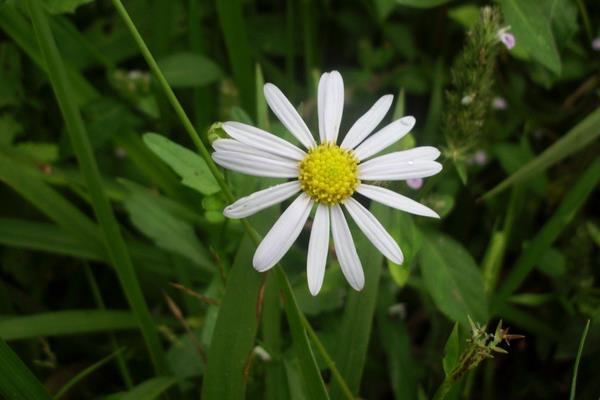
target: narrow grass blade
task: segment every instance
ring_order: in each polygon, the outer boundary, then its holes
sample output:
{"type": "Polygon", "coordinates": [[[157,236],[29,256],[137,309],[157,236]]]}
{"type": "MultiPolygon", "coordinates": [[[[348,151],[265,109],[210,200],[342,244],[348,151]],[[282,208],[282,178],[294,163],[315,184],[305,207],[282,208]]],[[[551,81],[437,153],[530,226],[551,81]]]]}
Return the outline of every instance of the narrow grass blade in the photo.
{"type": "Polygon", "coordinates": [[[600,136],[600,108],[598,108],[563,136],[538,156],[523,166],[513,174],[484,195],[482,199],[488,199],[494,196],[518,182],[522,182],[555,164],[564,158],[569,156],[586,147],[600,136]]]}
{"type": "Polygon", "coordinates": [[[246,31],[241,0],[216,0],[217,12],[223,33],[235,81],[240,93],[241,100],[243,108],[248,112],[254,113],[255,88],[254,79],[254,65],[246,31]]]}
{"type": "Polygon", "coordinates": [[[512,270],[505,280],[503,284],[493,298],[492,303],[492,311],[496,311],[500,305],[506,301],[522,283],[535,266],[543,252],[546,249],[552,244],[573,219],[577,212],[585,202],[588,197],[597,186],[600,179],[600,159],[596,159],[586,170],[565,196],[560,205],[553,215],[544,225],[535,237],[526,248],[515,264],[512,270]]]}
{"type": "Polygon", "coordinates": [[[43,6],[40,2],[29,0],[28,4],[32,21],[54,91],[67,126],[67,130],[81,167],[94,208],[95,213],[103,232],[108,252],[112,262],[115,267],[121,286],[134,313],[147,345],[155,369],[159,374],[166,373],[167,369],[163,351],[157,332],[144,298],[119,227],[102,187],[102,181],[83,121],[76,103],[71,96],[70,83],[46,16],[43,6]]]}
{"type": "Polygon", "coordinates": [[[202,388],[202,399],[207,400],[235,400],[244,398],[246,385],[246,379],[244,372],[250,354],[254,344],[258,324],[257,305],[259,291],[263,278],[253,270],[249,262],[252,258],[254,247],[252,241],[246,236],[242,241],[232,267],[228,275],[227,286],[222,300],[207,357],[208,361],[202,388]]]}
{"type": "Polygon", "coordinates": [[[51,398],[46,391],[40,382],[6,343],[4,340],[0,339],[0,394],[7,400],[20,400],[24,399],[31,400],[50,400],[51,398]]]}
{"type": "Polygon", "coordinates": [[[589,329],[591,320],[588,319],[585,327],[581,337],[576,358],[574,367],[572,380],[570,393],[569,400],[575,400],[576,392],[576,387],[578,370],[585,342],[589,329]]]}
{"type": "Polygon", "coordinates": [[[317,364],[305,330],[303,324],[303,319],[289,282],[280,265],[275,272],[278,278],[279,284],[282,289],[284,296],[284,305],[291,334],[295,353],[298,360],[304,383],[304,390],[307,394],[308,398],[316,400],[325,399],[329,399],[329,397],[317,364]]]}
{"type": "Polygon", "coordinates": [[[283,361],[281,322],[281,308],[279,284],[275,275],[270,272],[267,276],[264,294],[264,301],[262,317],[262,331],[264,346],[271,356],[271,360],[266,366],[266,394],[265,396],[267,400],[278,400],[287,397],[287,384],[285,367],[283,361]]]}
{"type": "MultiPolygon", "coordinates": [[[[347,299],[343,317],[338,333],[339,338],[334,353],[334,360],[352,393],[356,395],[359,390],[368,348],[372,328],[383,261],[381,253],[361,234],[355,234],[358,254],[360,254],[365,274],[365,288],[360,292],[351,291],[347,299]]],[[[384,223],[389,220],[389,213],[394,212],[384,206],[373,203],[371,210],[378,220],[384,223]]],[[[346,397],[340,386],[332,383],[331,399],[341,399],[346,397]]]]}
{"type": "Polygon", "coordinates": [[[93,364],[81,371],[67,382],[54,396],[54,400],[57,400],[63,397],[72,387],[76,385],[88,376],[106,364],[114,358],[118,356],[125,348],[121,348],[112,353],[93,364]]]}
{"type": "Polygon", "coordinates": [[[137,325],[132,313],[125,311],[103,310],[75,310],[73,311],[65,311],[49,312],[26,316],[0,316],[0,338],[7,340],[14,340],[34,338],[40,336],[59,336],[99,332],[114,330],[130,330],[135,329],[137,325]]]}

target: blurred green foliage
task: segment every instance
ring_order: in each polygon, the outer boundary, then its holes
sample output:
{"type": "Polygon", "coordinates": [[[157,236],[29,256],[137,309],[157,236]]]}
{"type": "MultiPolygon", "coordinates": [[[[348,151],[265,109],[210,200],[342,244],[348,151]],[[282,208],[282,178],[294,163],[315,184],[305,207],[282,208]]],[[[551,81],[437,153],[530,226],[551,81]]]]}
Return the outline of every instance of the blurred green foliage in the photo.
{"type": "MultiPolygon", "coordinates": [[[[376,206],[370,206],[405,252],[404,266],[391,264],[351,225],[367,279],[364,291],[355,293],[345,282],[335,257],[330,256],[322,290],[316,298],[307,289],[305,268],[308,234],[303,234],[281,263],[286,273],[259,274],[250,267],[255,246],[241,222],[223,219],[222,210],[228,201],[195,143],[190,139],[111,0],[43,0],[60,55],[70,100],[81,114],[101,177],[98,187],[110,201],[151,317],[150,324],[158,331],[168,373],[156,375],[124,286],[105,247],[107,238],[97,221],[94,195],[70,141],[49,77],[53,70],[36,37],[26,1],[0,0],[0,394],[9,399],[43,398],[67,388],[61,398],[149,399],[153,398],[280,399],[347,398],[347,390],[364,399],[427,399],[446,383],[458,361],[486,333],[478,328],[475,339],[468,319],[493,329],[501,318],[511,331],[527,336],[472,371],[450,389],[446,398],[567,398],[577,377],[577,399],[598,399],[600,387],[596,374],[600,366],[600,243],[597,189],[600,178],[600,52],[591,45],[600,34],[600,4],[587,0],[502,0],[496,3],[472,0],[126,0],[127,10],[205,145],[223,133],[215,122],[230,120],[252,123],[289,140],[291,136],[267,110],[261,93],[264,81],[277,83],[316,132],[316,83],[321,72],[337,68],[345,78],[346,92],[343,132],[383,94],[398,94],[394,118],[414,114],[418,125],[395,149],[429,144],[443,149],[444,170],[415,191],[399,181],[391,188],[436,209],[443,219],[432,221],[376,206]],[[516,40],[514,49],[506,49],[496,34],[506,27],[516,40]],[[591,319],[584,347],[579,347],[586,319],[591,319]],[[302,312],[296,315],[292,298],[302,312]]],[[[226,177],[236,199],[275,182],[227,172],[226,177]]],[[[279,211],[273,206],[248,220],[261,235],[274,223],[279,211]]]]}

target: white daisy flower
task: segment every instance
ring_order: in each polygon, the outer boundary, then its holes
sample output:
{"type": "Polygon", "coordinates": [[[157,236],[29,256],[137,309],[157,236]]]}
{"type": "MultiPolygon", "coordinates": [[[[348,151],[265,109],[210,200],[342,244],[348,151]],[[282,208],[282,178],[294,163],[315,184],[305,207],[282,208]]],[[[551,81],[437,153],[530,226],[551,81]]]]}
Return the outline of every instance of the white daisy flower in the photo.
{"type": "Polygon", "coordinates": [[[441,171],[442,165],[435,161],[441,153],[435,148],[426,146],[372,157],[399,140],[413,128],[416,120],[411,116],[403,117],[389,124],[367,138],[382,120],[392,104],[393,95],[382,96],[351,128],[338,146],[338,136],[344,103],[344,87],[341,75],[335,70],[321,76],[318,89],[319,145],[304,121],[286,97],[275,85],[268,83],[264,86],[264,94],[271,109],[282,123],[301,144],[303,149],[261,129],[237,122],[227,122],[222,126],[231,138],[213,141],[214,150],[213,159],[220,166],[249,175],[276,178],[289,178],[293,180],[254,193],[237,201],[224,209],[224,216],[231,218],[244,218],[299,194],[278,219],[259,245],[253,258],[253,267],[261,273],[275,266],[295,242],[315,205],[316,209],[309,241],[307,263],[308,286],[313,296],[319,292],[323,281],[331,233],[335,250],[343,273],[350,285],[357,291],[364,287],[364,273],[344,213],[344,208],[364,234],[383,255],[396,264],[403,263],[403,255],[398,245],[371,212],[359,203],[354,197],[357,193],[390,207],[418,215],[439,218],[436,212],[413,200],[385,188],[365,183],[370,181],[405,180],[428,177],[441,171]]]}

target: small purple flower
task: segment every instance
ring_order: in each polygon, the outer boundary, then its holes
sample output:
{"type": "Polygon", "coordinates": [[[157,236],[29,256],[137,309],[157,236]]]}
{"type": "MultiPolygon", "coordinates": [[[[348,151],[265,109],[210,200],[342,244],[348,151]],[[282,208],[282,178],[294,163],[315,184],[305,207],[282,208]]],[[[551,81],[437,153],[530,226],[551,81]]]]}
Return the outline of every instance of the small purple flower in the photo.
{"type": "Polygon", "coordinates": [[[593,50],[598,51],[600,51],[600,37],[596,37],[592,42],[591,46],[593,50]]]}
{"type": "Polygon", "coordinates": [[[492,101],[492,108],[496,110],[506,110],[508,106],[507,101],[502,97],[496,96],[498,97],[494,97],[492,101]]]}
{"type": "Polygon", "coordinates": [[[472,161],[472,162],[477,165],[482,166],[486,164],[488,160],[488,156],[486,152],[483,150],[477,150],[473,156],[472,161]]]}
{"type": "Polygon", "coordinates": [[[497,33],[497,37],[499,41],[503,43],[508,50],[509,50],[513,49],[516,43],[516,41],[515,36],[511,33],[508,32],[510,28],[510,26],[509,26],[499,30],[497,33]]]}
{"type": "Polygon", "coordinates": [[[424,181],[423,178],[413,178],[415,179],[410,179],[406,180],[406,183],[408,187],[414,190],[416,190],[420,189],[423,185],[424,181]]]}

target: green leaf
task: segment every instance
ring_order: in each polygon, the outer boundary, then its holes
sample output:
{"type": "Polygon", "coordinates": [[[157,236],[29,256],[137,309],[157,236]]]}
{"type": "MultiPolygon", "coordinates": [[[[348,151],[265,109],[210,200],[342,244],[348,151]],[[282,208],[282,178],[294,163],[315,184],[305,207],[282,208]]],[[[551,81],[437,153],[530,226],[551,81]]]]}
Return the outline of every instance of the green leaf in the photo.
{"type": "Polygon", "coordinates": [[[0,339],[0,394],[7,400],[20,400],[24,399],[31,400],[50,400],[51,398],[47,393],[43,386],[40,382],[5,342],[4,340],[0,339]]]}
{"type": "Polygon", "coordinates": [[[561,75],[561,62],[552,31],[551,29],[549,16],[543,7],[543,3],[536,0],[501,0],[501,7],[508,26],[511,25],[511,30],[514,35],[519,46],[522,46],[532,58],[548,68],[557,75],[561,75]]]}
{"type": "Polygon", "coordinates": [[[183,184],[206,195],[210,195],[219,192],[220,188],[214,177],[211,173],[205,161],[198,155],[192,151],[171,141],[167,138],[154,133],[146,133],[143,137],[144,142],[153,152],[173,169],[182,179],[183,184]]]}
{"type": "Polygon", "coordinates": [[[77,8],[82,5],[92,3],[94,0],[43,0],[44,6],[49,13],[54,14],[70,13],[74,13],[77,8]]]}
{"type": "Polygon", "coordinates": [[[246,381],[244,377],[244,370],[250,354],[253,347],[258,324],[256,312],[259,290],[262,283],[262,277],[254,270],[250,264],[255,247],[249,237],[245,236],[240,245],[231,270],[229,271],[227,284],[220,308],[207,356],[208,361],[202,388],[202,399],[207,400],[232,400],[243,399],[245,395],[246,381]]]}
{"type": "Polygon", "coordinates": [[[157,246],[183,256],[192,261],[197,265],[211,271],[213,266],[208,253],[195,235],[193,226],[188,222],[177,217],[164,208],[148,190],[134,183],[122,180],[122,184],[126,187],[129,193],[124,199],[124,205],[130,216],[132,223],[142,232],[153,240],[157,246]]]}
{"type": "Polygon", "coordinates": [[[459,328],[459,324],[455,323],[453,328],[444,348],[444,357],[442,361],[444,372],[446,376],[449,376],[451,372],[457,365],[460,353],[459,328]]]}
{"type": "Polygon", "coordinates": [[[222,73],[218,65],[208,58],[202,55],[193,53],[176,53],[162,59],[158,62],[169,84],[173,87],[197,87],[204,86],[217,81],[222,77],[222,73]]]}
{"type": "MultiPolygon", "coordinates": [[[[357,244],[357,251],[363,264],[365,275],[365,286],[361,292],[352,291],[348,296],[341,323],[338,330],[339,339],[336,344],[334,355],[334,360],[352,393],[357,394],[359,390],[368,348],[376,305],[377,295],[383,261],[383,256],[369,241],[362,233],[354,231],[353,237],[357,244]]],[[[373,203],[370,210],[385,226],[394,211],[377,203],[373,203]]],[[[336,384],[332,384],[331,397],[335,399],[343,398],[341,388],[336,384]]]]}
{"type": "Polygon", "coordinates": [[[28,316],[0,316],[0,338],[7,340],[26,339],[41,336],[57,336],[79,334],[115,330],[132,330],[137,328],[137,323],[132,313],[125,311],[91,310],[78,310],[74,311],[62,311],[41,313],[28,316]]]}
{"type": "Polygon", "coordinates": [[[432,297],[438,309],[451,319],[469,327],[468,320],[469,316],[475,321],[483,324],[487,322],[487,304],[482,274],[472,257],[462,245],[447,236],[430,232],[426,237],[420,255],[420,264],[425,286],[432,297]]]}
{"type": "Polygon", "coordinates": [[[103,400],[136,400],[141,399],[148,400],[152,400],[157,398],[175,384],[178,382],[174,377],[160,376],[148,380],[140,384],[128,391],[106,396],[103,400]]]}
{"type": "Polygon", "coordinates": [[[508,188],[516,183],[524,181],[536,175],[565,158],[586,147],[600,136],[600,107],[599,107],[557,141],[549,147],[541,154],[523,166],[517,171],[484,195],[483,198],[488,199],[508,188]]]}

